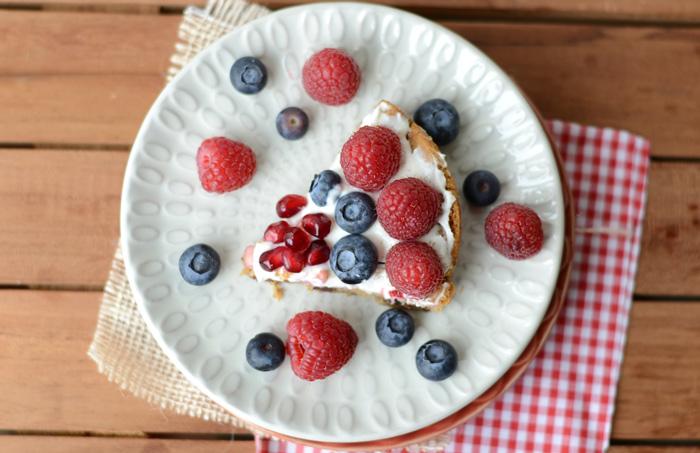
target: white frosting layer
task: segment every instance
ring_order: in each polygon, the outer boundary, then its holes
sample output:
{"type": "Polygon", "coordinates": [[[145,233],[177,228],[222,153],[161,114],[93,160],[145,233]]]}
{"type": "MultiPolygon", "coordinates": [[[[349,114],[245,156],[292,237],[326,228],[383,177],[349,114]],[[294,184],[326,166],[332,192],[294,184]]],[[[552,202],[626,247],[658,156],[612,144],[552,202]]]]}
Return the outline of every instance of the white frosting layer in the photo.
{"type": "MultiPolygon", "coordinates": [[[[361,126],[384,126],[394,131],[400,138],[402,150],[402,159],[398,172],[391,180],[413,177],[420,179],[436,189],[443,197],[440,215],[436,224],[429,233],[418,239],[431,245],[440,256],[444,272],[451,268],[451,256],[454,243],[454,235],[450,228],[450,212],[455,199],[452,193],[444,189],[447,181],[445,175],[438,167],[438,163],[442,166],[446,166],[443,154],[432,155],[419,148],[412,149],[407,137],[410,127],[408,118],[404,115],[387,113],[391,106],[383,102],[363,119],[361,126]],[[440,160],[435,163],[434,157],[440,160]]],[[[283,268],[268,273],[260,267],[259,260],[261,254],[280,245],[267,242],[260,242],[256,244],[253,254],[253,270],[258,281],[271,280],[306,283],[312,286],[339,289],[356,289],[366,293],[380,295],[386,299],[393,298],[389,293],[396,290],[390,283],[383,263],[389,249],[400,241],[390,237],[377,220],[371,227],[362,234],[374,243],[378,251],[379,264],[373,276],[367,280],[355,285],[344,284],[331,270],[329,262],[313,266],[307,266],[299,273],[288,273],[283,268]],[[325,282],[321,276],[325,272],[329,276],[325,282]]],[[[324,213],[334,222],[330,234],[324,239],[331,248],[341,238],[349,234],[335,224],[334,213],[337,199],[347,193],[361,190],[349,185],[345,180],[338,154],[329,168],[342,176],[342,182],[329,196],[328,203],[323,207],[316,206],[307,193],[307,206],[294,216],[285,220],[292,226],[299,225],[303,216],[312,213],[324,213]]],[[[407,299],[406,303],[421,307],[429,307],[435,305],[449,285],[445,283],[442,288],[427,299],[407,299]]],[[[367,192],[376,203],[381,192],[367,192]]]]}

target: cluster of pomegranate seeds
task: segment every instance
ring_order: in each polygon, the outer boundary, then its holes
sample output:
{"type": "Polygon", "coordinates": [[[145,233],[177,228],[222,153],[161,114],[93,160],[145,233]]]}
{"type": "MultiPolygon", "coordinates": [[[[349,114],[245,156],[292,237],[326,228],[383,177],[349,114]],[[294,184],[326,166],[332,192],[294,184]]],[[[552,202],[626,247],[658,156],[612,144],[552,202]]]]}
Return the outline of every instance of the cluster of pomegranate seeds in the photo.
{"type": "Polygon", "coordinates": [[[292,194],[291,195],[287,195],[278,201],[276,208],[277,215],[281,218],[288,218],[293,216],[299,212],[307,205],[307,200],[305,196],[292,194]]]}
{"type": "MultiPolygon", "coordinates": [[[[259,261],[262,269],[268,272],[273,271],[282,267],[290,273],[300,273],[306,265],[312,266],[328,262],[330,255],[330,248],[323,239],[330,233],[332,222],[326,215],[318,213],[304,215],[298,226],[294,226],[283,220],[270,224],[267,228],[263,236],[264,241],[280,245],[261,254],[259,261]]],[[[299,213],[307,204],[307,197],[292,194],[284,196],[276,205],[276,210],[279,217],[284,218],[289,218],[299,213]]]]}

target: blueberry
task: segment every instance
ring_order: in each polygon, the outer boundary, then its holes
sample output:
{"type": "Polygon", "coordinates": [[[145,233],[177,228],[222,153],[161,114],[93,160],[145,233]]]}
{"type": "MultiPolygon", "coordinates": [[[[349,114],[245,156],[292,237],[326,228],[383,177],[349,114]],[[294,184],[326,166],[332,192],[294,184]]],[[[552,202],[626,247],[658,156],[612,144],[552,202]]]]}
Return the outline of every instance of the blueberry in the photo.
{"type": "Polygon", "coordinates": [[[422,104],[415,113],[413,120],[427,132],[438,146],[446,145],[452,142],[456,137],[459,131],[460,119],[457,110],[448,102],[441,99],[432,99],[422,104]]]}
{"type": "Polygon", "coordinates": [[[341,197],[336,205],[335,212],[335,219],[337,224],[345,231],[351,234],[359,234],[368,230],[377,219],[377,215],[374,201],[370,196],[362,192],[351,192],[341,197]]]}
{"type": "MultiPolygon", "coordinates": [[[[339,174],[331,170],[324,170],[319,174],[315,175],[309,190],[311,200],[319,207],[326,206],[331,190],[341,182],[341,178],[339,174]]],[[[335,198],[330,201],[335,201],[335,198]]]]}
{"type": "Polygon", "coordinates": [[[309,123],[308,117],[302,109],[295,107],[287,107],[279,113],[276,119],[276,127],[279,134],[284,138],[290,140],[296,140],[304,136],[308,129],[309,123]]]}
{"type": "Polygon", "coordinates": [[[204,285],[212,281],[218,274],[220,267],[220,258],[218,253],[211,247],[205,244],[197,244],[188,248],[181,256],[179,262],[179,269],[182,276],[188,283],[199,286],[204,285]]]}
{"type": "Polygon", "coordinates": [[[261,371],[270,371],[279,367],[284,360],[285,356],[285,346],[283,341],[278,337],[271,333],[260,333],[250,340],[246,348],[246,358],[249,364],[255,369],[261,371]]]}
{"type": "Polygon", "coordinates": [[[391,347],[398,347],[404,345],[410,341],[413,336],[415,328],[414,321],[411,315],[407,312],[398,308],[395,308],[384,311],[378,318],[375,324],[375,330],[380,341],[385,345],[391,347]]]}
{"type": "Polygon", "coordinates": [[[244,94],[254,94],[259,92],[265,87],[267,80],[267,71],[265,65],[257,58],[248,56],[238,59],[232,66],[230,72],[230,79],[233,86],[236,90],[244,94]]]}
{"type": "Polygon", "coordinates": [[[456,369],[458,360],[456,351],[453,346],[442,340],[436,339],[429,341],[420,347],[416,355],[416,365],[419,373],[425,378],[434,381],[440,381],[445,379],[452,375],[456,369]]]}
{"type": "Polygon", "coordinates": [[[463,192],[465,197],[469,203],[475,206],[482,207],[489,205],[496,201],[500,193],[500,183],[497,177],[491,172],[484,170],[478,170],[469,174],[466,178],[463,184],[463,192]]]}
{"type": "Polygon", "coordinates": [[[356,284],[368,279],[373,275],[376,269],[378,261],[378,254],[376,246],[366,237],[359,235],[349,235],[340,239],[332,248],[330,258],[330,262],[331,268],[341,281],[348,284],[356,284]]]}

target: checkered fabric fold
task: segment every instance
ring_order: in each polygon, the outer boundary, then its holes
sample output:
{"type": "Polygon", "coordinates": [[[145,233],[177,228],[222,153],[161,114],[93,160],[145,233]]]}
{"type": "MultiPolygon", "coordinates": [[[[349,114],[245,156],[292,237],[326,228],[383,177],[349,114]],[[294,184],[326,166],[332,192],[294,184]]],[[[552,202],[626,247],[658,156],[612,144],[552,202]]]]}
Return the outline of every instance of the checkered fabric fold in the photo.
{"type": "MultiPolygon", "coordinates": [[[[452,440],[444,449],[445,453],[528,452],[603,452],[608,448],[615,395],[623,354],[639,251],[646,194],[646,185],[650,143],[636,135],[608,128],[589,127],[560,121],[547,121],[547,125],[563,158],[571,187],[576,211],[576,235],[573,266],[569,290],[559,318],[543,348],[520,379],[480,414],[451,431],[452,440]]],[[[280,441],[256,438],[257,453],[320,453],[324,451],[280,441]]]]}

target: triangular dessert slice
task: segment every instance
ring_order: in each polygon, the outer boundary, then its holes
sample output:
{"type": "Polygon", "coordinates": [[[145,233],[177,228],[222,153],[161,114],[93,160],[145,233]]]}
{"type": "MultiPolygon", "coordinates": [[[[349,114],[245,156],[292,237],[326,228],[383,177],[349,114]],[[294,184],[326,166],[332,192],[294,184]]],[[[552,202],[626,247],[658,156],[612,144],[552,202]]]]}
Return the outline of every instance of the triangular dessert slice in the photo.
{"type": "Polygon", "coordinates": [[[461,218],[456,186],[443,155],[430,137],[401,110],[389,102],[382,101],[364,119],[328,169],[320,169],[306,195],[286,195],[277,204],[278,221],[268,227],[257,244],[247,247],[244,257],[247,274],[261,281],[304,283],[315,289],[332,290],[374,297],[386,304],[414,308],[440,310],[450,302],[455,290],[450,278],[458,257],[461,233],[461,218]]]}

